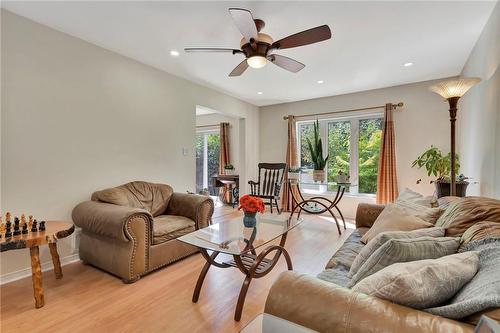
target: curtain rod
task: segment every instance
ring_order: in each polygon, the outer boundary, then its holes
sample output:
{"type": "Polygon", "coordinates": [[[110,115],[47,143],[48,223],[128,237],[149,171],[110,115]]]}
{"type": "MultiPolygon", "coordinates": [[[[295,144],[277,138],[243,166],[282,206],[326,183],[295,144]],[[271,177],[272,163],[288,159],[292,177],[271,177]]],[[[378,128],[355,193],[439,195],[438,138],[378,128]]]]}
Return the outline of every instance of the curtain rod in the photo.
{"type": "Polygon", "coordinates": [[[214,124],[212,125],[197,125],[196,128],[211,127],[218,127],[221,125],[219,124],[214,124]]]}
{"type": "MultiPolygon", "coordinates": [[[[344,110],[334,111],[319,113],[301,115],[293,116],[296,118],[301,118],[306,117],[317,116],[333,114],[337,114],[342,113],[359,111],[375,109],[385,108],[385,104],[380,106],[374,106],[355,109],[350,109],[344,110]]],[[[395,109],[399,107],[403,107],[404,103],[400,102],[396,104],[392,104],[393,108],[395,109]]],[[[283,119],[286,120],[290,117],[284,115],[283,119]]]]}

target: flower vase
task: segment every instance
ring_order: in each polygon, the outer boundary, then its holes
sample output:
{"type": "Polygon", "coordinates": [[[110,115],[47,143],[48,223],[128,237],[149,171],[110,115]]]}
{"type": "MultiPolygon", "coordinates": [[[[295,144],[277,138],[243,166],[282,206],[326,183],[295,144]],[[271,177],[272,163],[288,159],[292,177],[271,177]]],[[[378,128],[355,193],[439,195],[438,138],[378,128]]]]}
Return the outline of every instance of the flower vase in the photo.
{"type": "Polygon", "coordinates": [[[256,221],[257,223],[256,216],[257,212],[244,212],[244,214],[243,223],[245,227],[251,228],[256,226],[256,221]]]}

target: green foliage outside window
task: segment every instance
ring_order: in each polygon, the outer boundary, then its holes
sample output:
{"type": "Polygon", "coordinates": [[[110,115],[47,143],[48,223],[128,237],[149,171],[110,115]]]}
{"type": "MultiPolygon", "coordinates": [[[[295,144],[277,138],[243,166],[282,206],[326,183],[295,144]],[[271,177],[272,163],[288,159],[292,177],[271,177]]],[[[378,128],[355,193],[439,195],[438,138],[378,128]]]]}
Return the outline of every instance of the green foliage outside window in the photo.
{"type": "Polygon", "coordinates": [[[359,121],[359,144],[358,148],[359,152],[358,176],[359,188],[359,193],[376,193],[377,187],[377,179],[380,150],[382,129],[382,119],[378,118],[379,119],[364,119],[359,121]]]}
{"type": "Polygon", "coordinates": [[[212,195],[216,195],[217,189],[212,188],[212,184],[211,177],[218,174],[219,170],[220,138],[219,133],[201,133],[196,135],[196,140],[195,144],[196,152],[196,181],[197,193],[203,189],[203,173],[205,172],[204,167],[204,136],[207,135],[207,170],[206,170],[208,178],[208,189],[212,195]]]}
{"type": "MultiPolygon", "coordinates": [[[[359,127],[358,150],[359,157],[358,161],[358,180],[351,179],[351,183],[358,184],[358,192],[374,194],[377,189],[377,178],[382,129],[382,118],[374,118],[372,119],[362,119],[358,122],[359,127]]],[[[334,122],[328,122],[328,150],[329,158],[327,168],[327,176],[328,181],[336,181],[339,173],[350,176],[351,151],[350,141],[351,135],[351,121],[338,121],[334,122]]],[[[314,137],[314,127],[313,123],[304,123],[299,126],[299,136],[301,153],[300,160],[302,169],[313,169],[313,163],[307,142],[307,138],[312,141],[314,137]]],[[[353,120],[354,123],[359,120],[353,120]]]]}

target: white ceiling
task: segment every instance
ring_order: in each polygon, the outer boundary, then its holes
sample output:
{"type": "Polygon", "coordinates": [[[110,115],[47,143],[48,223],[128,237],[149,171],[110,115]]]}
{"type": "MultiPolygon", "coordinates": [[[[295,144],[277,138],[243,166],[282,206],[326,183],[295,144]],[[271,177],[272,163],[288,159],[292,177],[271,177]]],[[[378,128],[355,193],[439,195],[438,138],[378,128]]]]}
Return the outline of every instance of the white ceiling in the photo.
{"type": "Polygon", "coordinates": [[[460,73],[495,4],[495,1],[399,2],[283,2],[215,2],[211,1],[193,2],[3,2],[2,7],[33,20],[168,72],[216,89],[259,106],[347,93],[384,87],[456,75],[460,73]],[[327,23],[334,34],[331,40],[307,46],[276,52],[304,62],[307,68],[296,74],[290,73],[270,64],[261,69],[249,69],[240,77],[228,77],[228,73],[242,60],[242,55],[220,54],[184,54],[183,47],[238,47],[241,36],[227,11],[230,6],[251,9],[255,17],[265,20],[266,26],[263,31],[269,34],[276,40],[299,31],[327,23]],[[170,50],[180,50],[180,57],[170,57],[170,50]],[[414,62],[413,67],[403,67],[405,62],[414,62]],[[317,84],[317,80],[323,80],[324,84],[317,84]]]}

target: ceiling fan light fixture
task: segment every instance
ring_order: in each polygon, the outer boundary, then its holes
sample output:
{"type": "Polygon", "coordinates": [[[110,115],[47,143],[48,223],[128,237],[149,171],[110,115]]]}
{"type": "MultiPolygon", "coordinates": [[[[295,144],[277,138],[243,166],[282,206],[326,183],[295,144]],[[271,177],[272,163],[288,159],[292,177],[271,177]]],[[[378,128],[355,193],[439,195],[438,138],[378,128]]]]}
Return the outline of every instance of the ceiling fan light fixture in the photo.
{"type": "Polygon", "coordinates": [[[267,59],[265,57],[261,56],[253,56],[251,57],[250,57],[246,60],[248,65],[251,67],[256,69],[264,67],[267,63],[267,59]]]}

